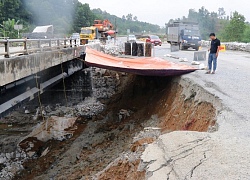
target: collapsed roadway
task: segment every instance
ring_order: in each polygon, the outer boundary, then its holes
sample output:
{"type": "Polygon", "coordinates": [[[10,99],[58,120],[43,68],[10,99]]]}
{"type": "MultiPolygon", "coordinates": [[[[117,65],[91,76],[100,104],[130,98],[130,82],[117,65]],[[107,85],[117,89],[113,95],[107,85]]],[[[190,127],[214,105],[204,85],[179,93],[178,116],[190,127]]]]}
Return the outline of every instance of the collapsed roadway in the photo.
{"type": "MultiPolygon", "coordinates": [[[[65,179],[174,179],[249,179],[249,154],[247,150],[249,146],[248,104],[249,104],[247,93],[248,87],[247,81],[238,81],[237,77],[245,80],[249,73],[246,67],[249,65],[247,54],[230,52],[221,54],[220,68],[225,71],[218,71],[217,75],[205,75],[203,71],[198,71],[179,77],[168,78],[164,77],[139,76],[96,68],[90,68],[83,70],[67,81],[66,90],[61,83],[53,89],[42,96],[41,100],[45,110],[43,114],[35,110],[40,107],[36,99],[26,106],[30,113],[25,115],[22,110],[18,111],[2,120],[5,134],[2,135],[1,157],[6,157],[14,151],[15,156],[20,152],[25,161],[22,165],[24,169],[14,176],[8,170],[9,166],[18,163],[19,157],[0,167],[1,173],[8,172],[8,176],[17,179],[46,179],[50,178],[65,179]],[[66,118],[67,122],[72,122],[72,118],[78,117],[72,127],[60,130],[67,135],[63,142],[54,139],[44,142],[39,137],[34,135],[38,129],[31,128],[38,122],[44,122],[41,127],[56,120],[54,116],[66,118]],[[19,143],[17,149],[8,144],[7,140],[13,144],[19,143]],[[89,92],[84,97],[79,96],[83,90],[89,92]],[[57,96],[56,102],[51,102],[51,97],[57,96]],[[81,84],[85,79],[89,79],[88,84],[81,84]],[[18,131],[23,133],[17,134],[18,138],[13,133],[18,131]],[[239,64],[236,60],[240,60],[244,64],[239,64]],[[25,117],[21,123],[19,117],[25,117]],[[48,121],[43,121],[43,117],[48,118],[48,121]],[[68,98],[65,99],[65,91],[68,98]],[[83,85],[88,88],[84,90],[83,85]],[[9,123],[14,125],[8,127],[9,123]]],[[[165,45],[155,48],[156,57],[167,58],[163,55],[170,53],[175,56],[192,58],[192,51],[175,52],[171,53],[169,46],[165,45]]],[[[88,64],[93,60],[85,59],[88,64]]],[[[169,59],[177,63],[175,59],[169,59]]],[[[49,130],[53,133],[53,127],[49,130]]]]}

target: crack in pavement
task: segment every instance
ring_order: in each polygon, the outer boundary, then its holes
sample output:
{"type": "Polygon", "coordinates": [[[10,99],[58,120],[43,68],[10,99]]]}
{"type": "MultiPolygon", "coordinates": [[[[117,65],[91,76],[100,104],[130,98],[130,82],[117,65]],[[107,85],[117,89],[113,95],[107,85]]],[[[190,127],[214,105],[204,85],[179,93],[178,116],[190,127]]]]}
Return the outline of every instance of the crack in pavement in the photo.
{"type": "Polygon", "coordinates": [[[190,173],[190,180],[193,176],[194,171],[206,161],[208,160],[207,157],[206,152],[211,151],[209,150],[205,151],[203,153],[203,157],[204,158],[200,159],[200,162],[192,168],[190,172],[187,173],[186,177],[185,175],[185,180],[187,180],[188,175],[189,177],[189,173],[190,173]]]}
{"type": "Polygon", "coordinates": [[[204,161],[206,158],[205,151],[204,154],[204,158],[200,160],[200,161],[197,165],[193,167],[190,174],[190,178],[194,177],[193,176],[194,170],[200,166],[204,161]]]}
{"type": "Polygon", "coordinates": [[[171,151],[170,152],[178,151],[178,150],[194,145],[191,143],[198,143],[203,141],[206,142],[211,139],[209,136],[206,136],[206,137],[198,139],[193,141],[187,142],[187,145],[183,145],[185,146],[181,145],[180,144],[179,148],[171,151]],[[205,140],[207,141],[204,141],[205,140]]]}
{"type": "Polygon", "coordinates": [[[190,156],[194,155],[194,151],[201,146],[206,146],[207,142],[211,141],[211,137],[207,136],[203,138],[198,138],[198,139],[187,142],[186,141],[187,144],[182,146],[182,145],[177,147],[177,149],[170,151],[167,149],[170,147],[167,147],[162,139],[159,139],[157,143],[158,148],[161,149],[162,153],[161,157],[157,159],[153,160],[148,163],[144,162],[144,167],[148,167],[151,164],[156,163],[160,163],[158,168],[154,170],[148,172],[152,173],[150,177],[155,173],[165,167],[167,168],[166,177],[166,178],[170,180],[171,176],[173,176],[177,179],[181,179],[181,176],[186,179],[191,179],[193,176],[195,170],[203,163],[207,160],[207,156],[206,152],[211,151],[210,147],[208,150],[203,150],[202,159],[200,159],[198,164],[193,167],[190,167],[190,171],[185,175],[184,176],[180,175],[176,170],[175,172],[175,165],[179,160],[184,159],[185,159],[190,156]],[[168,157],[167,154],[170,153],[176,152],[179,153],[168,157]],[[158,161],[162,158],[163,162],[158,161]]]}
{"type": "MultiPolygon", "coordinates": [[[[205,142],[204,140],[203,142],[192,147],[183,151],[176,155],[169,158],[171,159],[179,156],[190,151],[191,151],[196,148],[203,145],[203,143],[208,142],[210,139],[205,140],[204,138],[205,142]]],[[[190,155],[192,154],[191,152],[190,155]]],[[[186,147],[188,147],[187,145],[186,147]]]]}

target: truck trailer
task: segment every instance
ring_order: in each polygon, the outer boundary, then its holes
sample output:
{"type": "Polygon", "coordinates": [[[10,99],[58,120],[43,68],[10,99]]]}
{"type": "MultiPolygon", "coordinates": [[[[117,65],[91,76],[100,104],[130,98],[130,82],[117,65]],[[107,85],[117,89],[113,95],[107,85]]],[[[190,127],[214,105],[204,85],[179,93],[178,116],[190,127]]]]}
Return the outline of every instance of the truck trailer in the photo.
{"type": "Polygon", "coordinates": [[[179,46],[180,51],[181,50],[185,50],[189,48],[192,48],[198,51],[201,44],[201,38],[198,23],[190,22],[184,22],[176,21],[178,22],[173,22],[168,24],[167,29],[167,42],[174,46],[179,46]]]}
{"type": "Polygon", "coordinates": [[[50,39],[54,38],[54,29],[53,25],[48,25],[46,26],[38,26],[34,29],[32,33],[24,33],[22,36],[28,39],[50,39]]]}

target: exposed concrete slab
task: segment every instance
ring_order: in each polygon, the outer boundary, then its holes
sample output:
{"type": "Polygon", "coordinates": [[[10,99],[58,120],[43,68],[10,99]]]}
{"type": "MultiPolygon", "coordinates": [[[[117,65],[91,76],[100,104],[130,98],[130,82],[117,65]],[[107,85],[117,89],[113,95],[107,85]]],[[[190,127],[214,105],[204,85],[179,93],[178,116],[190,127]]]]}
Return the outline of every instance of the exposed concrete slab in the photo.
{"type": "Polygon", "coordinates": [[[181,179],[179,180],[188,179],[211,179],[215,180],[230,179],[249,179],[250,173],[249,174],[250,163],[246,163],[250,161],[250,152],[243,153],[245,154],[240,153],[241,149],[250,146],[245,142],[232,138],[230,142],[224,140],[223,136],[218,133],[208,134],[209,133],[189,132],[174,132],[160,136],[156,142],[148,146],[142,156],[142,164],[147,164],[146,168],[147,170],[147,178],[151,180],[165,180],[169,179],[172,180],[181,179]],[[240,143],[241,148],[236,145],[240,143]]]}

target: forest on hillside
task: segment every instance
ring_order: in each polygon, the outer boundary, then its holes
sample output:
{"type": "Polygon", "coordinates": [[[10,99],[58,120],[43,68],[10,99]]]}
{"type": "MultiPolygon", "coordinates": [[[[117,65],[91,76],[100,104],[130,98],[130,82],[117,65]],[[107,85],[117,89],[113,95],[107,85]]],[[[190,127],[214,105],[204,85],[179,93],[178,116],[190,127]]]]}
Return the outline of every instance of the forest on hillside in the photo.
{"type": "Polygon", "coordinates": [[[219,7],[218,12],[211,12],[204,7],[202,7],[197,11],[193,9],[190,9],[187,17],[183,16],[182,18],[172,19],[168,22],[175,21],[185,21],[196,22],[199,24],[202,38],[206,40],[211,32],[213,32],[217,34],[218,38],[225,42],[235,42],[233,41],[242,42],[250,42],[250,24],[248,23],[243,15],[236,11],[231,13],[231,15],[226,15],[226,12],[224,8],[220,8],[219,7]]]}
{"type": "MultiPolygon", "coordinates": [[[[129,28],[131,33],[137,34],[144,33],[159,33],[163,34],[167,32],[159,26],[145,22],[139,21],[137,17],[131,14],[125,15],[121,17],[118,17],[100,9],[90,9],[89,4],[84,4],[76,0],[4,0],[0,0],[0,36],[3,36],[13,38],[17,38],[17,31],[13,29],[15,24],[23,24],[25,28],[20,32],[29,32],[33,30],[35,26],[53,24],[55,30],[55,34],[62,36],[68,35],[74,32],[80,32],[81,27],[92,26],[94,19],[109,19],[116,27],[120,35],[121,34],[126,34],[129,28]]],[[[243,15],[237,12],[232,12],[230,16],[227,16],[224,8],[219,8],[217,12],[211,12],[204,7],[202,7],[198,10],[190,9],[187,17],[183,16],[182,18],[172,19],[169,22],[177,20],[180,21],[191,21],[199,23],[202,39],[208,39],[209,32],[215,32],[222,41],[227,41],[250,42],[250,24],[248,23],[243,15]]]]}
{"type": "Polygon", "coordinates": [[[127,29],[131,29],[131,32],[138,33],[143,31],[152,32],[158,32],[161,28],[159,26],[144,22],[141,22],[134,18],[132,19],[129,18],[125,19],[120,18],[114,15],[111,15],[105,11],[98,9],[91,10],[88,4],[84,4],[76,0],[11,0],[0,1],[0,36],[3,36],[13,38],[17,38],[17,31],[13,29],[15,24],[23,24],[24,28],[21,32],[29,32],[33,30],[35,26],[44,25],[54,25],[55,33],[62,35],[66,35],[70,34],[74,32],[80,32],[81,27],[86,27],[92,25],[95,19],[109,19],[114,25],[116,21],[117,28],[121,34],[125,34],[127,31],[127,29]]]}
{"type": "Polygon", "coordinates": [[[126,34],[128,29],[129,29],[131,33],[148,33],[146,34],[153,33],[160,33],[161,31],[161,29],[159,25],[155,25],[150,23],[144,22],[138,20],[137,16],[133,16],[130,12],[127,16],[123,15],[122,18],[112,15],[105,11],[103,11],[100,9],[93,9],[92,12],[100,18],[109,19],[111,22],[116,23],[118,32],[121,34],[126,34]]]}

